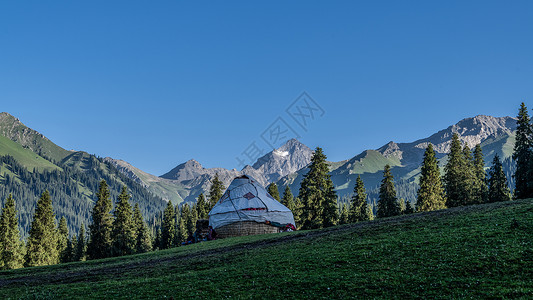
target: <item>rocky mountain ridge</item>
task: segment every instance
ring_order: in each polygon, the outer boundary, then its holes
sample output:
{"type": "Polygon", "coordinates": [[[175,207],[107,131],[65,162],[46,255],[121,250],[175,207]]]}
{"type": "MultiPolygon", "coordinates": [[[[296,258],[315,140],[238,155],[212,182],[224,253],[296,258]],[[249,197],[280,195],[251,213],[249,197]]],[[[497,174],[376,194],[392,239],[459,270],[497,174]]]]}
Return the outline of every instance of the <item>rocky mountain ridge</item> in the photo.
{"type": "Polygon", "coordinates": [[[253,177],[260,183],[265,186],[280,179],[284,176],[297,171],[309,164],[312,154],[312,150],[297,140],[292,138],[279,148],[272,151],[259,158],[253,166],[247,165],[240,171],[233,169],[229,170],[224,168],[205,168],[198,161],[191,159],[177,166],[170,171],[159,177],[144,172],[123,161],[110,158],[105,159],[113,164],[126,175],[144,185],[151,191],[166,199],[174,202],[189,201],[194,201],[201,192],[206,193],[208,190],[215,175],[218,174],[219,179],[227,186],[236,176],[247,175],[253,177]],[[162,194],[163,190],[176,192],[175,194],[169,193],[162,194]]]}

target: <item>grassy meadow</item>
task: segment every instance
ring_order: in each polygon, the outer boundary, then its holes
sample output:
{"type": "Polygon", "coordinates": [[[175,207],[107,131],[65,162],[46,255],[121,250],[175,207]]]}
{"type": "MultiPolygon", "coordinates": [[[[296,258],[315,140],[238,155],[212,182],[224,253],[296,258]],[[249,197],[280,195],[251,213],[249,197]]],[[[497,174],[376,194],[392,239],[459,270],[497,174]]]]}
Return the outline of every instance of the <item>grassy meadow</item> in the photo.
{"type": "Polygon", "coordinates": [[[402,298],[533,298],[533,199],[524,200],[471,206],[390,218],[317,230],[278,234],[231,238],[133,256],[0,272],[0,299],[56,299],[61,298],[152,299],[212,298],[257,299],[402,298]]]}

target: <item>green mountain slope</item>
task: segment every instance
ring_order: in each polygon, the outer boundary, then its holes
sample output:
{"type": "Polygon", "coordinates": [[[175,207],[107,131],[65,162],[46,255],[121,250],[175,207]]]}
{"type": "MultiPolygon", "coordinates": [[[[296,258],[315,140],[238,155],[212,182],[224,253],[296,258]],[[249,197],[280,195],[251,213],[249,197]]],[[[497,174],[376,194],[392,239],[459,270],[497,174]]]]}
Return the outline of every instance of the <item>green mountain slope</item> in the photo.
{"type": "Polygon", "coordinates": [[[27,127],[15,117],[3,111],[0,115],[0,135],[4,136],[28,149],[29,149],[43,157],[56,162],[61,160],[70,154],[70,152],[58,146],[44,136],[40,133],[32,129],[27,127]]]}
{"type": "Polygon", "coordinates": [[[145,172],[122,160],[114,159],[108,157],[103,160],[108,162],[116,167],[120,171],[127,176],[145,187],[149,191],[155,195],[157,195],[166,200],[170,201],[174,204],[178,204],[183,202],[185,198],[197,191],[189,189],[180,182],[176,180],[165,179],[145,172]]]}
{"type": "Polygon", "coordinates": [[[140,255],[9,271],[0,271],[0,295],[4,298],[75,298],[152,299],[225,298],[248,299],[373,299],[403,299],[407,298],[440,299],[472,298],[481,299],[531,298],[533,294],[533,242],[530,235],[533,230],[533,199],[464,207],[346,225],[319,230],[224,239],[140,255]]]}
{"type": "Polygon", "coordinates": [[[35,167],[38,171],[49,170],[47,171],[56,170],[60,170],[60,168],[49,161],[43,158],[32,151],[24,148],[20,145],[3,136],[0,136],[0,156],[10,155],[29,171],[32,171],[35,167]]]}
{"type": "Polygon", "coordinates": [[[29,230],[36,202],[42,192],[49,189],[57,218],[66,217],[70,233],[76,234],[81,224],[90,225],[90,214],[99,182],[104,178],[110,187],[113,200],[117,197],[122,187],[127,186],[129,192],[132,196],[132,203],[138,203],[145,218],[152,218],[166,206],[166,202],[151,193],[144,187],[118,171],[115,166],[95,156],[82,151],[74,152],[64,150],[36,131],[25,126],[17,119],[6,113],[0,113],[0,133],[8,136],[0,135],[0,204],[1,206],[9,194],[13,194],[17,207],[19,223],[24,238],[29,230]]]}

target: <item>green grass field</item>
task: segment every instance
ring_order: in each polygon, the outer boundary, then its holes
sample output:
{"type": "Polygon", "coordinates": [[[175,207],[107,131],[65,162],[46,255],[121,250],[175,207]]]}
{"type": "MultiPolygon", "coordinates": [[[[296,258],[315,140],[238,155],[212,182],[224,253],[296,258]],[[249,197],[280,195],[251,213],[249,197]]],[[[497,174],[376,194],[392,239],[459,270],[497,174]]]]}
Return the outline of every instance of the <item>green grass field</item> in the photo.
{"type": "Polygon", "coordinates": [[[0,299],[27,298],[31,299],[84,298],[178,299],[187,298],[287,299],[372,298],[529,298],[533,298],[533,199],[472,206],[404,216],[341,226],[320,230],[224,239],[140,255],[102,260],[0,272],[0,299]]]}

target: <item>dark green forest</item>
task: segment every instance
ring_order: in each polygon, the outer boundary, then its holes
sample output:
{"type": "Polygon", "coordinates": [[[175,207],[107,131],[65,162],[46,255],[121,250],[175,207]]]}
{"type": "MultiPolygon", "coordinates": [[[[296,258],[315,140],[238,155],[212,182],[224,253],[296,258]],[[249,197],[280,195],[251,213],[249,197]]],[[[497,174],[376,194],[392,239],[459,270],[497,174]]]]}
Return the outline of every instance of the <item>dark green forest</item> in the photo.
{"type": "Polygon", "coordinates": [[[94,192],[98,190],[98,184],[103,178],[108,183],[112,199],[116,199],[121,190],[122,186],[126,185],[132,197],[131,201],[134,205],[137,202],[145,219],[151,219],[158,212],[164,209],[166,202],[150,193],[143,187],[121,173],[112,165],[95,156],[84,154],[83,159],[83,168],[73,165],[71,157],[67,158],[61,162],[54,162],[63,170],[42,171],[37,173],[37,170],[29,171],[10,156],[0,156],[0,175],[0,190],[0,202],[2,206],[10,193],[15,200],[22,238],[26,238],[30,228],[31,220],[38,199],[45,190],[49,191],[57,221],[62,217],[66,217],[68,229],[71,234],[77,234],[81,224],[90,224],[90,215],[95,199],[94,192]]]}

